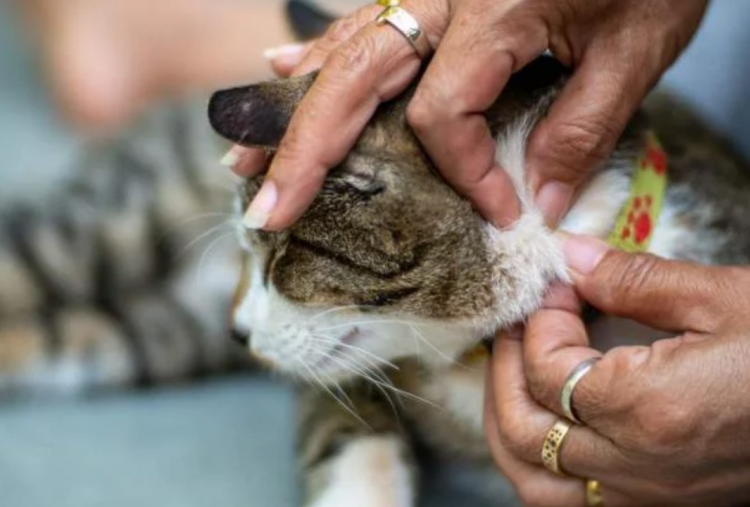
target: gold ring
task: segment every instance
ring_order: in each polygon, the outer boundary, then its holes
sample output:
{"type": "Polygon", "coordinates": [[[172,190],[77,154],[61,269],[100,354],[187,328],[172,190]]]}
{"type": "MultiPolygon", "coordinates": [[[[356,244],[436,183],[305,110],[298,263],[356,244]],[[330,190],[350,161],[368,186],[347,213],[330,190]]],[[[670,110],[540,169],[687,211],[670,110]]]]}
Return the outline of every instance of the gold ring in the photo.
{"type": "Polygon", "coordinates": [[[400,0],[377,0],[376,3],[381,6],[386,7],[399,6],[400,4],[400,0]]]}
{"type": "Polygon", "coordinates": [[[600,357],[594,357],[585,360],[575,367],[566,380],[561,393],[561,405],[563,413],[569,420],[577,424],[582,424],[575,413],[572,404],[572,397],[575,388],[580,381],[592,368],[597,361],[599,361],[600,357]]]}
{"type": "Polygon", "coordinates": [[[589,478],[586,482],[586,507],[604,507],[604,502],[600,483],[597,481],[589,478]]]}
{"type": "MultiPolygon", "coordinates": [[[[413,16],[396,2],[395,5],[390,5],[376,18],[376,23],[380,25],[387,23],[389,24],[405,37],[415,50],[421,59],[426,58],[432,52],[432,48],[426,35],[419,23],[413,16]]],[[[385,2],[389,1],[393,4],[394,0],[377,0],[385,2]]]]}
{"type": "Polygon", "coordinates": [[[558,475],[565,475],[561,470],[559,456],[560,450],[569,431],[572,426],[570,423],[564,420],[559,420],[549,431],[545,438],[541,453],[542,461],[545,467],[550,471],[558,475]]]}

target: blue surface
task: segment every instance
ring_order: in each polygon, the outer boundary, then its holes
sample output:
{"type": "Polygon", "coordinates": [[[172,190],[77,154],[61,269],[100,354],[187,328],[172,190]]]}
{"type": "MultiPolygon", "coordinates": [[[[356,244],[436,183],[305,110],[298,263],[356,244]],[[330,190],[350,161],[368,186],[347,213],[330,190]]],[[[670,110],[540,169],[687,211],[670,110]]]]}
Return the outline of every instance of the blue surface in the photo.
{"type": "Polygon", "coordinates": [[[292,441],[288,436],[293,432],[294,408],[292,397],[286,389],[264,379],[245,378],[228,381],[214,381],[197,386],[162,389],[152,392],[100,397],[90,400],[11,404],[0,409],[0,505],[19,507],[133,507],[245,506],[254,507],[292,506],[296,504],[296,488],[292,441]]]}

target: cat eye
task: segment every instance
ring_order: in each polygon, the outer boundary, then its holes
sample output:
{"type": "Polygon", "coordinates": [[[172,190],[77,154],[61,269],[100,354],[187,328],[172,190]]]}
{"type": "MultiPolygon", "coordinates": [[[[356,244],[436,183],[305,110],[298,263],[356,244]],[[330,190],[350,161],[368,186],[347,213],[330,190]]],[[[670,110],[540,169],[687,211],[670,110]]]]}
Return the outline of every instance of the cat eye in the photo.
{"type": "Polygon", "coordinates": [[[378,307],[391,306],[416,293],[419,289],[416,287],[407,287],[405,288],[380,292],[369,298],[364,298],[357,301],[357,304],[365,310],[369,307],[378,307]]]}
{"type": "Polygon", "coordinates": [[[324,188],[327,187],[333,190],[352,190],[361,195],[373,196],[383,192],[386,188],[385,183],[377,179],[375,173],[365,170],[353,170],[350,168],[339,167],[329,172],[324,188]]]}
{"type": "Polygon", "coordinates": [[[385,190],[385,184],[382,182],[375,179],[374,175],[355,173],[348,173],[342,179],[342,181],[352,188],[362,193],[370,195],[376,195],[385,190]]]}

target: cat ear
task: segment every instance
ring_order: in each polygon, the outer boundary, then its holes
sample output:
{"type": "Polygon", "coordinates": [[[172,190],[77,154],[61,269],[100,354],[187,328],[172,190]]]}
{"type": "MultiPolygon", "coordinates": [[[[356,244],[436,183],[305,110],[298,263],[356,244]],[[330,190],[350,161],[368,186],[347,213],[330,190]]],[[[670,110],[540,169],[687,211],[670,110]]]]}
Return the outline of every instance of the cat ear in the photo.
{"type": "Polygon", "coordinates": [[[276,148],[284,134],[294,111],[314,80],[315,74],[300,77],[271,81],[248,86],[219,91],[211,97],[208,107],[208,115],[211,126],[219,135],[237,144],[249,147],[276,148]]]}

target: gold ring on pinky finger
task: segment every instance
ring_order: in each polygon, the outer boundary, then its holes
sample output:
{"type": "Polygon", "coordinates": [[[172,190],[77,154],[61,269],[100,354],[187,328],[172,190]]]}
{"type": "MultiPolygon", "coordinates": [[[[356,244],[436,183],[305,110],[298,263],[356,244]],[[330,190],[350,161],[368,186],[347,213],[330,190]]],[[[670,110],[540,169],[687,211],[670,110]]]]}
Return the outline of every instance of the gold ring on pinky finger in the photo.
{"type": "Polygon", "coordinates": [[[560,464],[559,455],[561,448],[568,433],[572,426],[572,424],[564,420],[559,420],[549,431],[545,437],[541,453],[542,461],[545,467],[550,471],[557,475],[565,475],[561,469],[560,464]]]}
{"type": "MultiPolygon", "coordinates": [[[[388,6],[376,19],[377,24],[382,25],[386,23],[390,25],[403,35],[416,51],[419,56],[423,60],[431,54],[432,48],[426,34],[418,22],[408,11],[396,4],[388,6]]],[[[390,0],[381,0],[385,2],[390,0]]]]}
{"type": "Polygon", "coordinates": [[[599,481],[598,481],[589,478],[586,482],[586,507],[604,507],[605,505],[599,481]]]}

